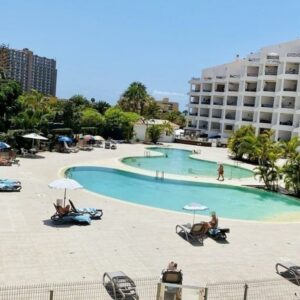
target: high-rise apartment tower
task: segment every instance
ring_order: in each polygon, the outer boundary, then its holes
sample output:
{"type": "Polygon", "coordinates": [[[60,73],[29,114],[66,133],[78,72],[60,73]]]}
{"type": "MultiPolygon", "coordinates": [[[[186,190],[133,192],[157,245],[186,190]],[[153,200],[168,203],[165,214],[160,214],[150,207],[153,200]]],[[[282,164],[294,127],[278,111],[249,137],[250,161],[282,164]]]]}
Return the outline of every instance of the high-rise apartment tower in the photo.
{"type": "Polygon", "coordinates": [[[30,91],[31,89],[35,89],[47,95],[56,96],[56,81],[57,77],[56,62],[55,60],[33,54],[33,52],[26,48],[19,50],[11,49],[7,46],[3,45],[0,45],[0,67],[4,72],[7,78],[13,79],[17,81],[21,84],[23,91],[30,91]]]}

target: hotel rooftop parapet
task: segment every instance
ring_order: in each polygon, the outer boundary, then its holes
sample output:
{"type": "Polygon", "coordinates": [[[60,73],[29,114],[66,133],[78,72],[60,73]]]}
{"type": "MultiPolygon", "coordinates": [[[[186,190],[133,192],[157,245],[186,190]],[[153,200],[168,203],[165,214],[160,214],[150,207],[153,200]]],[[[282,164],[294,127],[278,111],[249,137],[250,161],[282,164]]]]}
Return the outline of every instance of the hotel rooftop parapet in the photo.
{"type": "Polygon", "coordinates": [[[191,78],[189,82],[190,87],[186,130],[193,133],[197,136],[204,134],[210,136],[219,136],[226,138],[243,125],[252,124],[256,130],[256,134],[266,130],[274,130],[274,140],[288,140],[293,136],[300,136],[300,53],[300,40],[288,42],[262,48],[258,53],[251,53],[245,58],[241,59],[237,56],[235,61],[214,67],[204,69],[200,78],[191,78]]]}

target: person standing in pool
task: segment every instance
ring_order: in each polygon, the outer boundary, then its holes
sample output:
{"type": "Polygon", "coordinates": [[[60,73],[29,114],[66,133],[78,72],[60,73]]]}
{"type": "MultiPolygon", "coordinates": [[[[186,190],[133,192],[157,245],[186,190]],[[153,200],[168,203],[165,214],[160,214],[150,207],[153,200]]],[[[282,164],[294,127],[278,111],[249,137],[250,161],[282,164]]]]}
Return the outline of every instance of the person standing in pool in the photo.
{"type": "Polygon", "coordinates": [[[224,168],[223,164],[219,164],[218,171],[218,176],[217,180],[224,181],[224,168]]]}

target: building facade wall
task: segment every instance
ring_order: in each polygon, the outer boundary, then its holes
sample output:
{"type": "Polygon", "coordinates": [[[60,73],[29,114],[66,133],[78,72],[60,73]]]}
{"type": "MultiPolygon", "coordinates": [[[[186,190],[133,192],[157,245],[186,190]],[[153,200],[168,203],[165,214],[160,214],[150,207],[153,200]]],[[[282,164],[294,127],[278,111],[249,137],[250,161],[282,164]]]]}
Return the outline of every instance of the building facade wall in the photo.
{"type": "Polygon", "coordinates": [[[300,136],[300,40],[290,42],[263,48],[257,53],[252,53],[243,59],[238,58],[233,62],[203,70],[201,78],[193,78],[189,81],[190,85],[187,121],[186,129],[193,131],[195,135],[208,134],[208,136],[219,134],[223,139],[227,137],[243,125],[252,124],[255,128],[257,134],[265,130],[274,130],[274,140],[288,140],[293,136],[300,136]]]}

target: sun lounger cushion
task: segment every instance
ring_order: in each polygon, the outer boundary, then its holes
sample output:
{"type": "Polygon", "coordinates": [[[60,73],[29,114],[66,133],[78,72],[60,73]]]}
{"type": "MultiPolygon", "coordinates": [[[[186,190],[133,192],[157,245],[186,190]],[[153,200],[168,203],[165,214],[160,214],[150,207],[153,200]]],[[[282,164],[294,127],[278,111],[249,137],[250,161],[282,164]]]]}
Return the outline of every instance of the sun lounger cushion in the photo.
{"type": "Polygon", "coordinates": [[[64,224],[73,223],[83,225],[90,225],[91,223],[91,219],[89,215],[87,214],[80,214],[73,213],[63,216],[54,215],[51,219],[56,223],[59,224],[64,224]]]}

